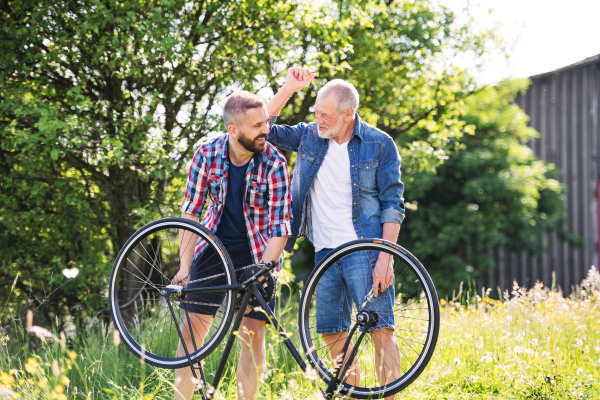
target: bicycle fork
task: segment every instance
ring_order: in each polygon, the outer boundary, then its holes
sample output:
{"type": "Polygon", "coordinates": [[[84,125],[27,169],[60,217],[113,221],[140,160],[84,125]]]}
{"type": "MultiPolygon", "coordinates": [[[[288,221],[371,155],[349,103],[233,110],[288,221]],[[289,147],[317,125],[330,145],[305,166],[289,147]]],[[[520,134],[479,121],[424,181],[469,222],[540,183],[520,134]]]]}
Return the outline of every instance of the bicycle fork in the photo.
{"type": "MultiPolygon", "coordinates": [[[[202,400],[207,400],[211,397],[211,392],[214,392],[213,388],[207,388],[206,382],[202,366],[202,360],[198,360],[198,366],[194,366],[194,362],[191,360],[189,352],[179,325],[170,301],[167,301],[168,308],[175,323],[176,328],[184,351],[194,378],[198,383],[199,388],[202,400]],[[199,370],[202,382],[201,386],[195,370],[199,370]]],[[[194,352],[197,351],[197,347],[190,320],[186,304],[183,305],[194,350],[194,352]]]]}
{"type": "Polygon", "coordinates": [[[334,373],[331,378],[325,392],[326,398],[333,399],[336,397],[345,398],[351,394],[351,389],[347,390],[343,384],[346,378],[349,369],[354,363],[358,350],[363,339],[368,332],[368,328],[376,326],[378,323],[379,317],[377,313],[373,311],[363,310],[357,314],[357,321],[350,331],[338,358],[343,360],[352,340],[352,338],[359,327],[363,328],[350,355],[345,363],[341,361],[338,363],[334,373]]]}

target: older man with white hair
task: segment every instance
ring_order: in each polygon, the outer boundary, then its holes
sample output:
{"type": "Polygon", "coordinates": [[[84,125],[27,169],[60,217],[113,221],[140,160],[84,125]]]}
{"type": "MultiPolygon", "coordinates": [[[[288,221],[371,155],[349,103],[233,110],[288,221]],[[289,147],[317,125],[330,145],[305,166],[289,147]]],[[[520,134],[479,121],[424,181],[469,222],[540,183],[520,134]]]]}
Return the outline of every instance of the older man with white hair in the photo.
{"type": "MultiPolygon", "coordinates": [[[[316,247],[315,266],[336,247],[349,241],[364,238],[382,238],[395,243],[404,217],[403,184],[400,178],[400,158],[396,145],[390,136],[360,119],[357,113],[359,102],[358,92],[351,83],[338,79],[330,81],[319,90],[314,107],[315,123],[301,123],[294,126],[274,125],[276,117],[294,92],[307,86],[315,76],[308,68],[293,67],[288,70],[286,83],[267,105],[272,125],[267,139],[280,149],[298,153],[292,184],[292,234],[286,246],[286,251],[291,252],[298,237],[304,236],[316,247]]],[[[361,286],[351,283],[365,278],[359,275],[369,276],[368,287],[372,289],[375,296],[384,296],[383,303],[392,310],[394,302],[394,280],[392,260],[382,252],[374,264],[367,263],[358,269],[354,265],[342,266],[340,274],[330,279],[334,286],[316,295],[332,310],[317,314],[317,330],[329,347],[331,356],[335,360],[341,351],[348,335],[351,311],[340,294],[348,291],[358,308],[366,293],[354,293],[361,286]],[[340,310],[348,315],[341,318],[330,318],[340,310]]],[[[400,353],[394,333],[394,313],[381,314],[378,324],[370,332],[375,348],[376,364],[385,366],[377,371],[380,384],[384,385],[400,377],[400,353]]],[[[360,368],[356,362],[346,382],[352,385],[360,384],[360,368]]],[[[331,269],[326,273],[338,273],[331,269]]]]}

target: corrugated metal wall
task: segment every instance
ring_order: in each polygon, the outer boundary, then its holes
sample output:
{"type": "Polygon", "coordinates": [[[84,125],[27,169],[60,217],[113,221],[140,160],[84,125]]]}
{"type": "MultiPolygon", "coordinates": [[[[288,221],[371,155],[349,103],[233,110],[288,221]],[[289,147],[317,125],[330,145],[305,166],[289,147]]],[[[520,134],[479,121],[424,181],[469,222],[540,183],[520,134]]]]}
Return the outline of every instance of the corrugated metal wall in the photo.
{"type": "Polygon", "coordinates": [[[552,282],[552,272],[556,272],[556,282],[566,294],[570,292],[572,286],[580,283],[592,265],[598,266],[598,224],[597,183],[599,179],[600,128],[599,124],[600,108],[600,57],[596,56],[589,62],[571,66],[555,72],[532,77],[532,83],[526,94],[517,96],[516,102],[531,118],[530,125],[540,133],[540,137],[528,143],[535,155],[555,165],[563,171],[563,179],[568,191],[565,201],[565,206],[570,223],[569,230],[583,237],[586,244],[581,248],[572,248],[558,240],[555,234],[548,234],[543,253],[539,256],[533,257],[526,253],[518,254],[501,251],[496,252],[497,267],[488,274],[488,286],[494,288],[509,289],[515,279],[522,286],[531,286],[538,280],[549,286],[552,282]]]}

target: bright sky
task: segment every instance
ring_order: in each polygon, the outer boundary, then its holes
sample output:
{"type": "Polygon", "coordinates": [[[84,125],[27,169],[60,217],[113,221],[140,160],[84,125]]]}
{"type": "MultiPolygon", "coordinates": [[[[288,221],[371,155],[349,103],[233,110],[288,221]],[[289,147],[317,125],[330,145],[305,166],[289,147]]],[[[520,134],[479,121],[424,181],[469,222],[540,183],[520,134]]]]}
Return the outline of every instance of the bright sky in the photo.
{"type": "MultiPolygon", "coordinates": [[[[493,57],[493,61],[483,70],[476,74],[482,83],[492,84],[506,78],[515,77],[526,77],[554,70],[582,60],[586,58],[600,53],[600,0],[472,0],[472,4],[469,8],[477,24],[482,28],[491,28],[500,23],[498,33],[510,43],[514,43],[509,61],[499,56],[493,57]],[[487,13],[490,8],[494,10],[491,14],[487,13]]],[[[465,0],[441,0],[441,3],[460,13],[465,0]]]]}

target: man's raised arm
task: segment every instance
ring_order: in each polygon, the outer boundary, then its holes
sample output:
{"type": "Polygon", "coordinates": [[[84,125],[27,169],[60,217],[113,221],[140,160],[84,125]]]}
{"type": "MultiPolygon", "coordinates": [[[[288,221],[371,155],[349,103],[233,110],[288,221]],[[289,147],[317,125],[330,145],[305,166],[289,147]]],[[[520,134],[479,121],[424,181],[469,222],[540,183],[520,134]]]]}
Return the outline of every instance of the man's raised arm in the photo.
{"type": "Polygon", "coordinates": [[[267,106],[272,125],[269,134],[267,138],[270,142],[281,150],[297,152],[302,137],[306,132],[306,123],[301,123],[295,126],[277,125],[273,124],[276,118],[294,92],[307,86],[313,80],[316,75],[307,68],[293,67],[288,69],[286,82],[268,103],[267,106]]]}
{"type": "Polygon", "coordinates": [[[278,116],[281,111],[284,107],[291,96],[297,91],[307,86],[316,77],[316,73],[312,73],[310,69],[299,67],[292,67],[288,69],[286,82],[275,95],[267,104],[267,108],[270,116],[278,116]]]}

